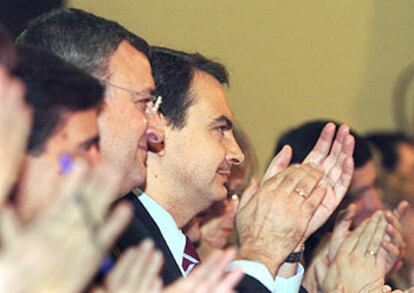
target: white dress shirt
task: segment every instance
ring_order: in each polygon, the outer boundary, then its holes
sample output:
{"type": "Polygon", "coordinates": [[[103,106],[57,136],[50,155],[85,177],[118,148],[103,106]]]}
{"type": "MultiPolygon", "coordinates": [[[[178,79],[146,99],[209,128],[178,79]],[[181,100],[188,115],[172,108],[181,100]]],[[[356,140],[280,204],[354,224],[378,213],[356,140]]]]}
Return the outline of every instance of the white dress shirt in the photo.
{"type": "MultiPolygon", "coordinates": [[[[182,268],[182,262],[186,241],[185,235],[183,233],[177,226],[176,222],[170,214],[147,194],[143,193],[137,197],[144,206],[160,230],[163,237],[183,275],[186,276],[186,275],[182,268]]],[[[297,274],[287,279],[280,277],[273,278],[271,274],[263,264],[257,262],[245,260],[237,260],[230,263],[228,267],[229,270],[240,267],[244,273],[256,279],[260,282],[272,292],[283,293],[294,293],[298,292],[301,284],[304,272],[303,267],[299,264],[297,274]]]]}

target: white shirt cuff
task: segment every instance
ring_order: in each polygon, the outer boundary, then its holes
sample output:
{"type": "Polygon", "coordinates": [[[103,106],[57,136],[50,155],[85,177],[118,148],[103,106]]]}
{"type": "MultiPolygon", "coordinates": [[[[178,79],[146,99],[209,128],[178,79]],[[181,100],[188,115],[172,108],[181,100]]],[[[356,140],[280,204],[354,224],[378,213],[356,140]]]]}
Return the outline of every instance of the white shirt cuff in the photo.
{"type": "Polygon", "coordinates": [[[230,263],[227,267],[228,270],[233,270],[236,268],[241,268],[244,274],[248,275],[254,278],[264,285],[270,292],[274,292],[275,286],[275,281],[272,276],[268,269],[262,264],[257,262],[245,260],[235,260],[230,263]]]}
{"type": "Polygon", "coordinates": [[[303,267],[299,262],[297,272],[294,276],[287,278],[285,278],[277,276],[276,277],[274,281],[274,290],[271,292],[284,293],[298,293],[301,285],[304,274],[304,269],[303,267]]]}

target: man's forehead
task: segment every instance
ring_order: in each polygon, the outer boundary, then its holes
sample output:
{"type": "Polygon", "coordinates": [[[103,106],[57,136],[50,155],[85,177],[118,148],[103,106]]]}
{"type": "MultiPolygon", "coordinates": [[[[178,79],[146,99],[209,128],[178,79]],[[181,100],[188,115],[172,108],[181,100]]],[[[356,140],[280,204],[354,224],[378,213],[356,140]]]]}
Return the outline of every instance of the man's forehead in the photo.
{"type": "Polygon", "coordinates": [[[193,105],[189,107],[189,111],[203,113],[209,117],[209,119],[214,120],[233,123],[233,114],[229,105],[223,86],[213,77],[206,73],[198,72],[194,75],[191,87],[191,95],[193,95],[193,105]]]}
{"type": "Polygon", "coordinates": [[[136,49],[127,41],[122,41],[109,60],[109,73],[111,82],[120,82],[124,86],[128,86],[135,90],[141,90],[154,89],[154,83],[150,63],[146,55],[136,49]]]}

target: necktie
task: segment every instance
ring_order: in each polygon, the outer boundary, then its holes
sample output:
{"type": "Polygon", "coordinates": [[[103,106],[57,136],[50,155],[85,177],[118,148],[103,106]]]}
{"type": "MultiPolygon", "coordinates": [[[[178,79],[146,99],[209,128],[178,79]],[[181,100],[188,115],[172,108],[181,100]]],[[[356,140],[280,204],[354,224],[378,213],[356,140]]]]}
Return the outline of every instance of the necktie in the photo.
{"type": "Polygon", "coordinates": [[[185,273],[185,275],[188,275],[197,264],[200,263],[200,259],[190,239],[186,236],[186,243],[184,251],[182,263],[182,267],[185,273]]]}

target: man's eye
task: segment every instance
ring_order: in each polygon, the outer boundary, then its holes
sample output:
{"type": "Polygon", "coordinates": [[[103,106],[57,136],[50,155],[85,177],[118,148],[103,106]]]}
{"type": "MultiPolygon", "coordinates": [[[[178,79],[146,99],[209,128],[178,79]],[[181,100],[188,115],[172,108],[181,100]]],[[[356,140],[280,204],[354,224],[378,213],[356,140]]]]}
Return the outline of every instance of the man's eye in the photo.
{"type": "Polygon", "coordinates": [[[216,129],[220,134],[224,135],[225,133],[228,129],[227,127],[223,125],[224,126],[220,126],[216,127],[216,129]]]}
{"type": "Polygon", "coordinates": [[[141,99],[135,100],[134,104],[139,105],[145,108],[146,107],[151,108],[153,106],[153,102],[151,98],[144,98],[146,99],[141,99]]]}

